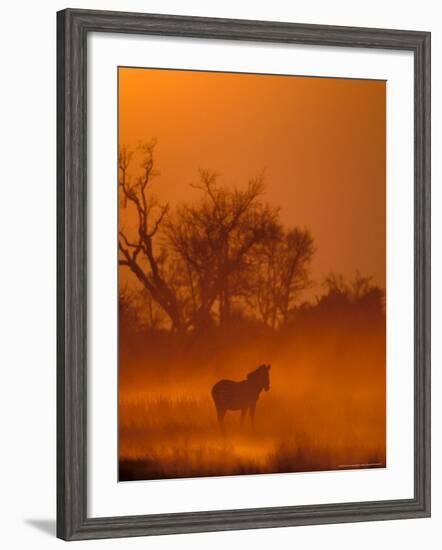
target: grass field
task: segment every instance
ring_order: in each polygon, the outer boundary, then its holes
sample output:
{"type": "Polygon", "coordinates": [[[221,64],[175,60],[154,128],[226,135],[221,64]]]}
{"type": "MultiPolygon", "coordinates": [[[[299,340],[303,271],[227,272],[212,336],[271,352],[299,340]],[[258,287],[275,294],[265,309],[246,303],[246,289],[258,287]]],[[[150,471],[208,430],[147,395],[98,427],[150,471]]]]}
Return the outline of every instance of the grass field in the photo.
{"type": "Polygon", "coordinates": [[[373,396],[360,394],[357,399],[343,398],[337,401],[333,395],[334,407],[318,406],[318,399],[305,394],[294,403],[287,395],[272,393],[261,395],[257,410],[254,429],[250,424],[248,416],[241,427],[239,413],[231,412],[227,414],[223,431],[217,424],[214,406],[208,397],[198,398],[190,394],[173,397],[140,398],[136,400],[120,402],[119,476],[121,481],[131,480],[307,471],[344,469],[362,467],[385,467],[385,428],[381,409],[367,416],[366,400],[373,396]],[[352,417],[353,430],[349,430],[348,415],[352,417]]]}

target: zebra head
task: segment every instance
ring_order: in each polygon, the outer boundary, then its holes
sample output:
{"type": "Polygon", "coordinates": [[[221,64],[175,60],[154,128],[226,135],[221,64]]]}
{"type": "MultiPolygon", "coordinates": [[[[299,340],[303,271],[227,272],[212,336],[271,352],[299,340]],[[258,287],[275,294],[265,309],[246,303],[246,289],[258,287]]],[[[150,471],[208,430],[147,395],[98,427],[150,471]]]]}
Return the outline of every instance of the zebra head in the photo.
{"type": "Polygon", "coordinates": [[[270,387],[269,371],[272,365],[261,364],[258,368],[251,372],[247,375],[247,379],[252,381],[260,388],[266,390],[264,391],[269,391],[270,387]]]}

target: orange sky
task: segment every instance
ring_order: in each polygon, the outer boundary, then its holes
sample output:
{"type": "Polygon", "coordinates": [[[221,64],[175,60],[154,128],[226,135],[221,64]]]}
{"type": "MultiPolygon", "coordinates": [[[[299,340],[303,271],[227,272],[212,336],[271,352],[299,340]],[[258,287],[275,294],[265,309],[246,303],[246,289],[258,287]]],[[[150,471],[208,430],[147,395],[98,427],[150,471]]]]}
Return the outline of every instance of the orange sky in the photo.
{"type": "Polygon", "coordinates": [[[386,82],[380,81],[149,69],[119,68],[119,144],[134,149],[139,142],[157,138],[156,164],[161,174],[155,183],[155,193],[162,202],[176,203],[195,199],[198,192],[188,185],[197,181],[199,167],[217,171],[221,176],[220,183],[241,186],[258,173],[265,171],[266,201],[281,206],[281,219],[286,225],[308,227],[314,236],[317,250],[312,263],[312,275],[317,284],[331,271],[351,277],[357,269],[363,275],[372,275],[376,283],[385,287],[386,221],[386,82]]]}

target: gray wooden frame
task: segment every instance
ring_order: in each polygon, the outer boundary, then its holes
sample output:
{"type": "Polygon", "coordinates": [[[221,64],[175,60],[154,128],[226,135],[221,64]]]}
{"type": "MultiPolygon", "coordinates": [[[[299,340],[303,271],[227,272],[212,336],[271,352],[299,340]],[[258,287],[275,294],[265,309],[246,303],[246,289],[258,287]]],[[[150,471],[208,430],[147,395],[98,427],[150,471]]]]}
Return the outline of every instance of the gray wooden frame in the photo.
{"type": "Polygon", "coordinates": [[[57,537],[70,540],[195,532],[426,517],[430,515],[430,32],[341,27],[258,21],[220,19],[68,9],[57,13],[57,252],[57,537]],[[91,518],[87,517],[87,218],[87,128],[86,124],[87,72],[87,35],[91,31],[185,37],[406,50],[414,53],[414,93],[415,137],[414,151],[415,249],[414,271],[415,289],[415,346],[414,369],[415,393],[414,418],[414,495],[412,499],[336,504],[280,507],[183,513],[91,518]]]}

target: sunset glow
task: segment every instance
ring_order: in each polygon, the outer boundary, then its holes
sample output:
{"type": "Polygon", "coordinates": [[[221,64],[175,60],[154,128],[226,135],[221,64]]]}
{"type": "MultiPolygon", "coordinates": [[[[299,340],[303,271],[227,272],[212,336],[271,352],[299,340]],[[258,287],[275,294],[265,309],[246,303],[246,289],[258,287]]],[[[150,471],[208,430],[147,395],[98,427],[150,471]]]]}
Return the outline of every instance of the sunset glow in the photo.
{"type": "Polygon", "coordinates": [[[378,467],[386,466],[385,415],[386,153],[386,85],[384,81],[131,68],[119,68],[119,281],[120,303],[119,332],[119,444],[120,480],[378,467]],[[228,380],[215,400],[211,389],[218,380],[228,380]],[[251,411],[247,407],[255,388],[258,396],[251,411]],[[247,408],[243,424],[240,420],[241,407],[247,408]]]}

